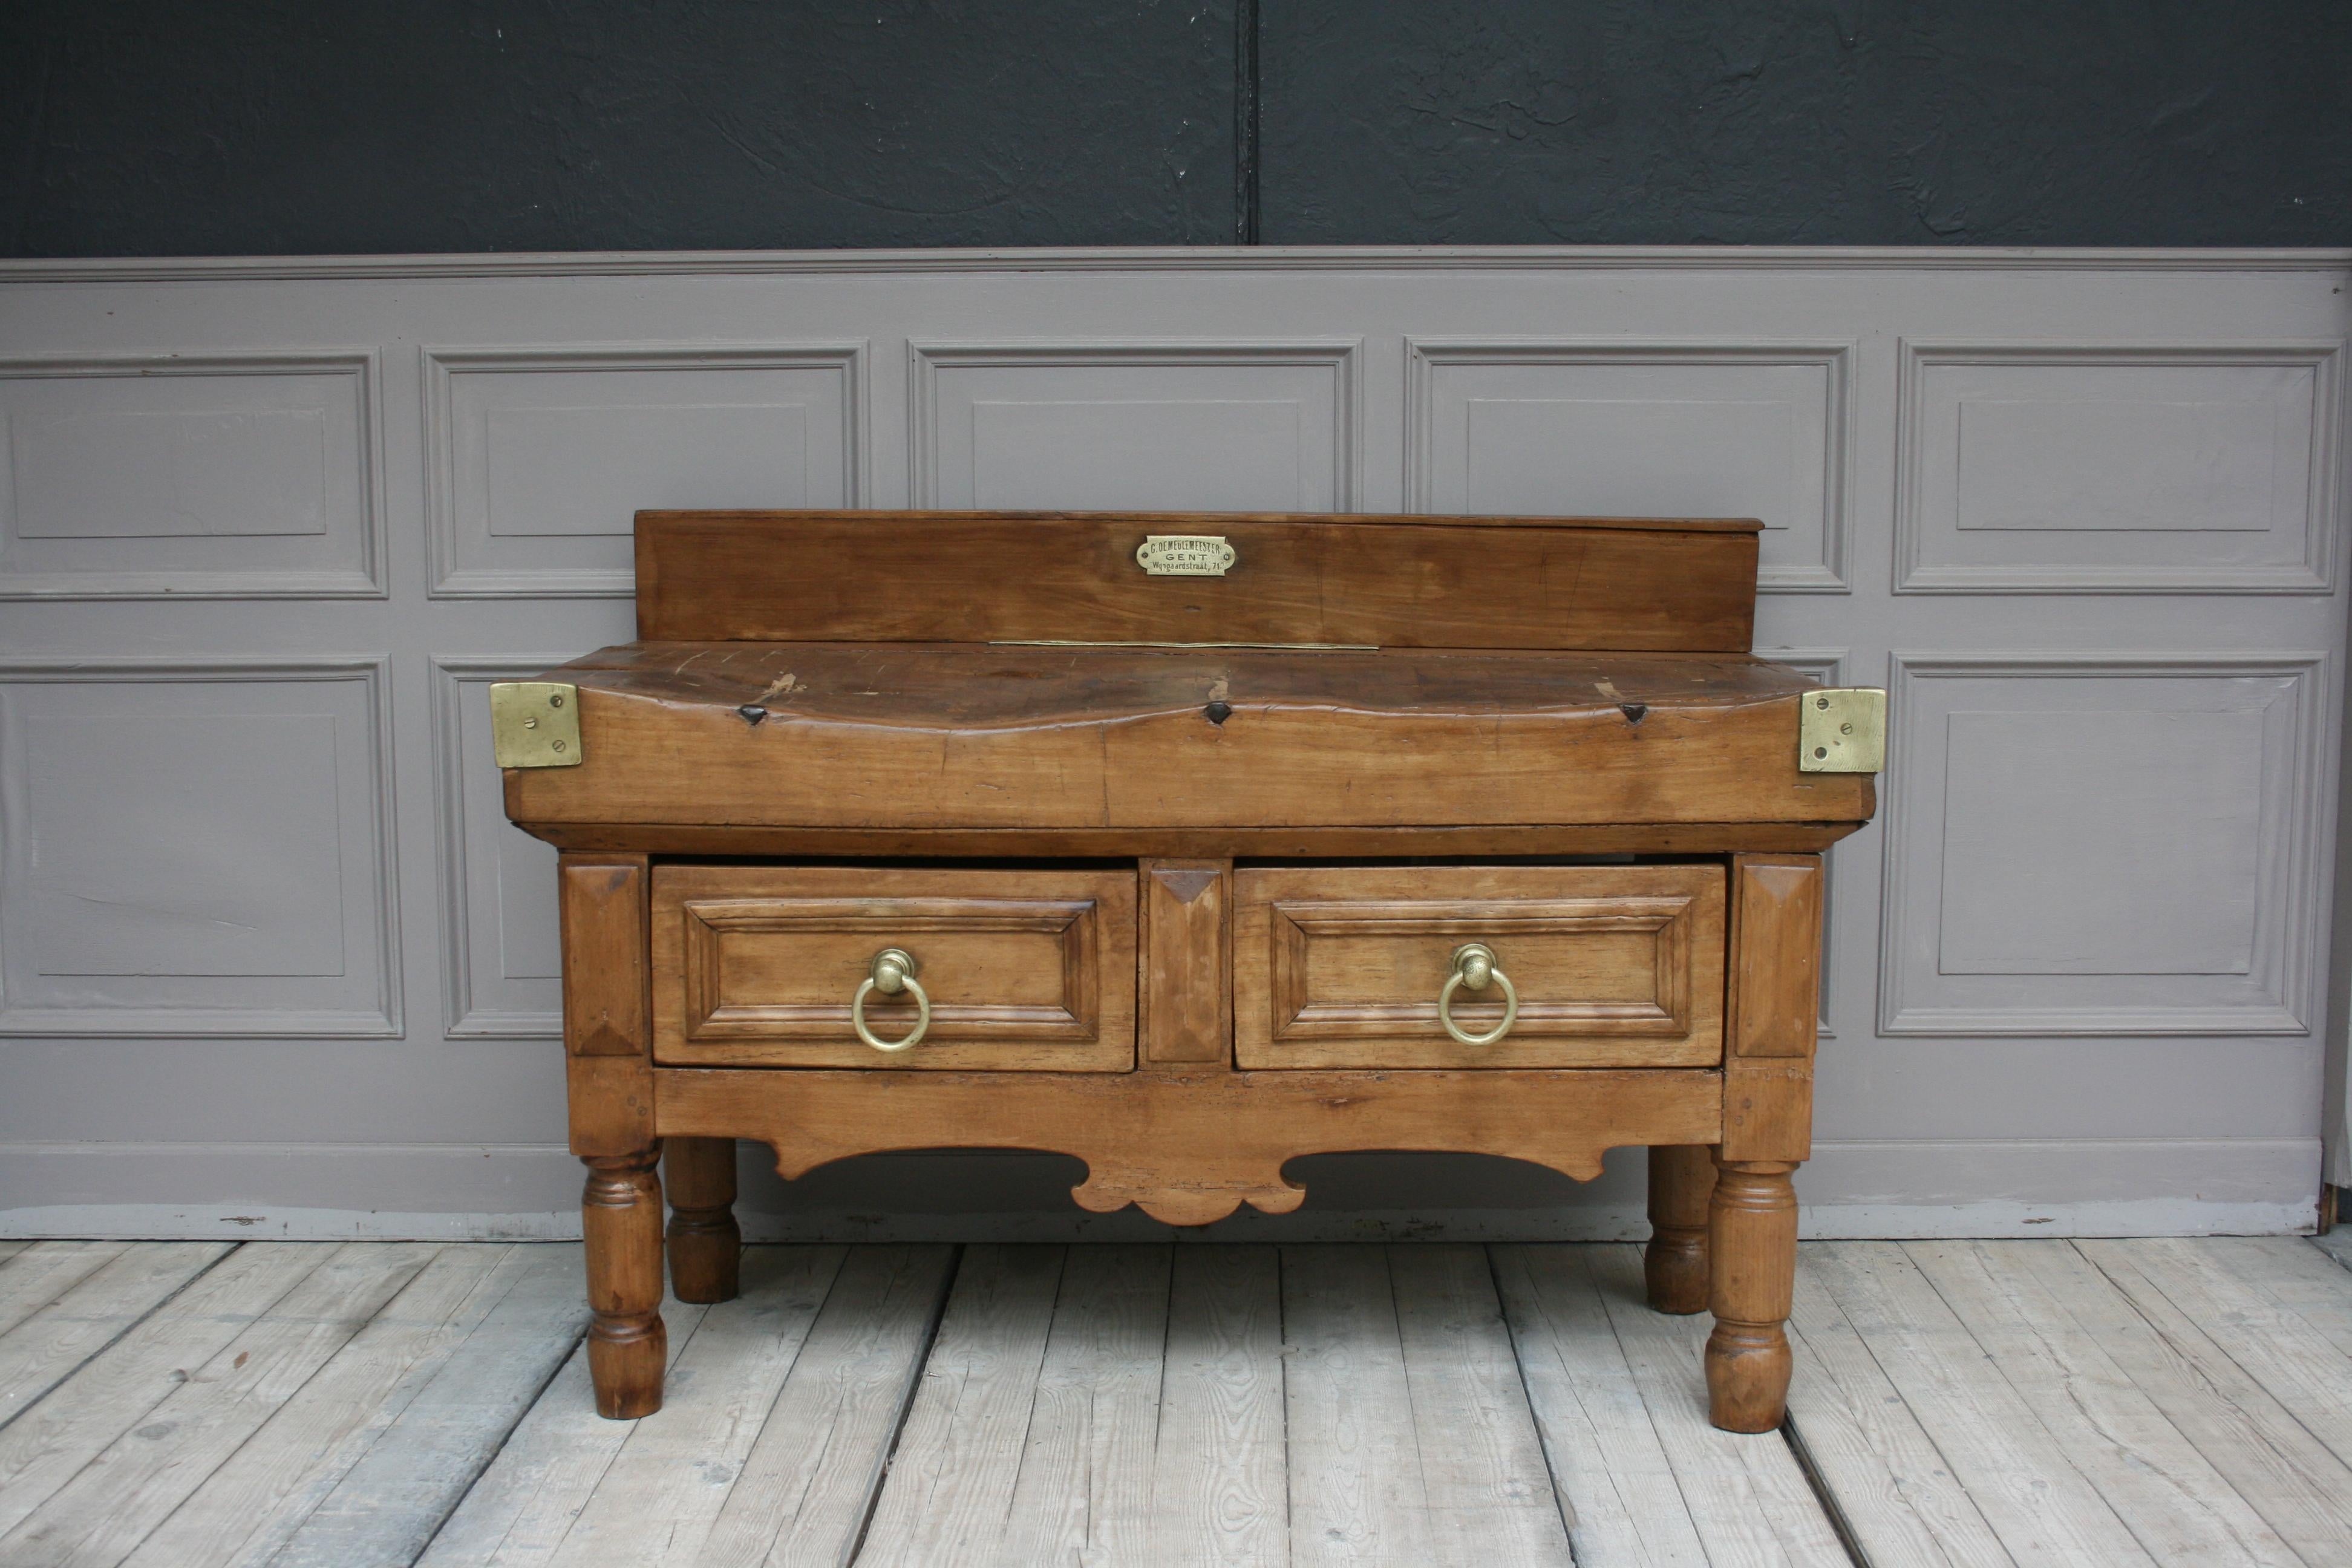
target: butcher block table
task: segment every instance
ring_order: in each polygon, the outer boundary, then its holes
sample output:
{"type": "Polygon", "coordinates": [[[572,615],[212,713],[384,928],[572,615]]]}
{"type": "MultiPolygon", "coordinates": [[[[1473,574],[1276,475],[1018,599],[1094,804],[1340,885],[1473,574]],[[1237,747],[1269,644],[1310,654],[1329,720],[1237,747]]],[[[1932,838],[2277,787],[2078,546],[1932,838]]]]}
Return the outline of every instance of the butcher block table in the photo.
{"type": "Polygon", "coordinates": [[[640,512],[636,527],[638,640],[491,691],[508,816],[559,849],[571,1143],[589,1169],[583,1205],[595,1401],[607,1417],[642,1417],[662,1402],[664,1258],[680,1300],[719,1301],[735,1294],[734,1139],[770,1144],[785,1178],[866,1152],[958,1146],[1057,1151],[1086,1163],[1076,1203],[1190,1226],[1302,1204],[1286,1162],[1337,1150],[1463,1151],[1513,1157],[1589,1180],[1612,1146],[1649,1147],[1651,1305],[1716,1316],[1704,1359],[1716,1425],[1757,1433],[1782,1419],[1797,1225],[1790,1174],[1809,1152],[1824,848],[1870,818],[1883,747],[1884,694],[1831,690],[1751,655],[1757,523],[1492,517],[809,512],[640,512]]]}

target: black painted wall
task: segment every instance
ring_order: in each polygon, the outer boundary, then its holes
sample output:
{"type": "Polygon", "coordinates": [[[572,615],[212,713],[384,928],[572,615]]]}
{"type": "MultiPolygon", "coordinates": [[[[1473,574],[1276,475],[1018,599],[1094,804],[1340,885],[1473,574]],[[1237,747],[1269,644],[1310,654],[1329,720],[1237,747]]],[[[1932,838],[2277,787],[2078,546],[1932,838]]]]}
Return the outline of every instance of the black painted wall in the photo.
{"type": "Polygon", "coordinates": [[[2344,0],[0,0],[0,254],[38,256],[973,245],[1271,243],[1690,243],[2296,245],[2352,243],[2352,5],[2344,0]]]}

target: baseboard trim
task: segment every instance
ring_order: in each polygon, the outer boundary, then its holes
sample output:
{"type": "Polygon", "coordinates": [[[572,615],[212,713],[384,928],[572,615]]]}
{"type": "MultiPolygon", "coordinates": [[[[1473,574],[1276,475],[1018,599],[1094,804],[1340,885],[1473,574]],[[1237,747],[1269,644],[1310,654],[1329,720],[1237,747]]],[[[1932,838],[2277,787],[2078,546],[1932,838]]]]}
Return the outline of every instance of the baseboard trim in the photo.
{"type": "MultiPolygon", "coordinates": [[[[562,1146],[0,1143],[0,1237],[558,1240],[577,1238],[580,1165],[562,1146]]],[[[1639,1152],[1618,1151],[1600,1181],[1578,1186],[1520,1165],[1452,1161],[1424,1190],[1458,1195],[1452,1205],[1343,1206],[1348,1173],[1318,1173],[1307,1207],[1289,1216],[1244,1212],[1203,1231],[1174,1233],[1136,1211],[1094,1215],[1057,1202],[1076,1163],[1061,1158],[954,1152],[881,1157],[784,1186],[747,1144],[741,1222],[748,1240],[1084,1242],[1178,1238],[1204,1241],[1579,1241],[1638,1239],[1646,1234],[1639,1152]],[[939,1213],[911,1194],[955,1192],[964,1206],[939,1213]],[[940,1180],[940,1162],[961,1163],[952,1180],[940,1180]],[[1508,1203],[1515,1188],[1535,1201],[1508,1203]]],[[[1852,1142],[1822,1143],[1799,1176],[1802,1234],[1815,1239],[2312,1234],[2317,1223],[2318,1139],[1852,1142]]]]}

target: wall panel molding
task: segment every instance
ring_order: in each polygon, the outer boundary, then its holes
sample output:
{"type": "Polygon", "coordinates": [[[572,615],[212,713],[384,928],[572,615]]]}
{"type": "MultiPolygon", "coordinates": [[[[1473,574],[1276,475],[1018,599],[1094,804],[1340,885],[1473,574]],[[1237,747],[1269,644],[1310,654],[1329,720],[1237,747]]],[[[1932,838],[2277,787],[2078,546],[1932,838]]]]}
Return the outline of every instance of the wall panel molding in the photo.
{"type": "Polygon", "coordinates": [[[0,659],[0,851],[7,869],[0,907],[0,1037],[399,1037],[402,1027],[389,660],[379,656],[315,658],[0,659]],[[269,794],[289,761],[304,762],[330,793],[320,817],[288,819],[269,794]],[[96,952],[88,971],[44,972],[36,943],[78,941],[57,910],[86,911],[96,952]],[[43,792],[29,770],[71,758],[78,740],[90,771],[51,783],[71,789],[70,821],[44,823],[41,809],[67,809],[56,790],[43,792]],[[328,749],[239,755],[228,729],[247,724],[250,741],[324,742],[328,749]],[[301,700],[321,684],[356,687],[345,713],[307,711],[301,700]],[[198,710],[184,687],[217,685],[240,693],[211,713],[198,710]],[[24,712],[26,698],[64,690],[81,695],[46,712],[24,712]],[[218,751],[194,760],[235,776],[207,778],[184,747],[191,741],[217,742],[218,751]],[[280,926],[314,933],[289,953],[269,946],[280,926]],[[41,720],[60,727],[36,747],[26,729],[41,720]],[[108,694],[149,705],[106,710],[108,694]],[[205,782],[221,787],[210,799],[196,792],[205,782]],[[257,708],[275,695],[286,707],[257,708]]]}
{"type": "Polygon", "coordinates": [[[0,599],[382,598],[389,592],[384,562],[384,460],[381,357],[376,348],[312,347],[0,356],[0,599]],[[77,421],[88,436],[94,422],[114,426],[105,453],[86,447],[60,479],[101,490],[50,499],[68,510],[122,506],[148,512],[92,532],[27,532],[26,514],[41,497],[34,472],[37,429],[77,421]],[[290,400],[296,380],[326,382],[320,406],[211,408],[184,405],[202,381],[290,400]],[[59,408],[44,422],[35,409],[11,405],[39,392],[92,394],[110,382],[124,397],[145,397],[148,406],[59,408]],[[317,527],[281,512],[307,484],[312,490],[317,527]],[[118,565],[105,558],[110,542],[118,560],[142,546],[145,558],[118,565]],[[273,526],[251,527],[274,503],[282,510],[273,526]],[[266,481],[261,490],[234,493],[258,475],[266,481]],[[144,436],[146,448],[132,455],[123,446],[144,436]],[[160,483],[162,493],[123,493],[160,483]],[[175,441],[164,423],[182,426],[175,441]]]}
{"type": "Polygon", "coordinates": [[[1885,1036],[2095,1037],[2305,1035],[2316,1025],[2325,970],[2337,705],[2328,654],[2150,650],[2129,653],[1895,652],[1890,658],[1891,739],[1885,800],[1879,1033],[1885,1036]],[[2023,862],[1979,883],[1979,897],[2006,900],[2003,910],[1979,909],[1949,885],[1952,864],[1982,864],[1986,844],[1956,819],[1949,790],[1954,721],[1966,720],[1971,761],[2008,770],[1996,783],[2017,786],[1997,812],[2023,862]],[[2123,682],[2119,698],[2210,682],[2216,698],[2242,690],[2249,702],[2100,709],[2081,705],[2090,682],[2123,682]],[[2014,708],[1930,709],[1922,693],[1955,682],[2042,684],[2043,707],[2021,689],[2014,708]],[[2105,921],[2082,915],[2065,951],[2023,952],[2031,933],[2064,925],[2045,905],[2073,888],[2092,910],[2103,890],[2113,895],[2105,921]],[[2159,931],[2148,916],[2177,900],[2209,915],[2186,933],[2159,931]],[[2033,858],[2034,835],[2084,827],[2055,858],[2033,858]],[[2132,905],[2130,877],[2162,879],[2169,886],[2132,905]],[[2106,778],[2089,771],[2100,742],[2117,748],[2106,778]],[[2138,768],[2151,742],[2181,769],[2138,768]],[[2091,721],[2116,714],[2144,721],[2137,734],[2091,721]],[[2196,733],[2189,720],[2219,716],[2241,721],[2196,733]],[[2236,900],[2243,900],[2243,953],[2227,953],[2238,931],[2236,900]],[[2111,929],[2132,915],[2147,921],[2137,936],[2111,929]],[[2153,781],[2136,800],[2110,786],[2153,781]],[[2179,793],[2158,800],[2152,784],[2174,783],[2179,793]],[[2057,882],[2015,874],[2037,865],[2057,882]],[[2074,803],[2081,819],[2059,816],[2062,803],[2074,803]]]}
{"type": "MultiPolygon", "coordinates": [[[[871,488],[865,342],[842,342],[578,344],[421,348],[425,445],[427,535],[432,596],[445,598],[628,597],[635,591],[627,515],[608,528],[530,526],[520,563],[499,554],[489,429],[475,430],[470,417],[538,416],[541,483],[614,493],[596,466],[615,461],[659,491],[637,490],[631,505],[694,507],[862,506],[871,488]],[[488,387],[502,380],[515,389],[539,384],[550,397],[584,397],[583,389],[565,394],[554,378],[649,377],[676,395],[652,403],[596,402],[498,405],[488,387]],[[753,416],[813,405],[820,416],[778,435],[801,438],[802,460],[772,473],[755,465],[763,436],[745,439],[753,416]],[[759,402],[746,383],[763,372],[810,383],[817,402],[759,402]],[[638,432],[592,424],[596,415],[635,422],[638,432]],[[727,384],[704,391],[705,403],[689,402],[695,378],[727,384]],[[652,428],[666,416],[688,416],[664,431],[652,428]],[[465,405],[473,386],[484,387],[480,405],[465,405]],[[632,433],[646,444],[629,450],[632,433]]],[[[627,396],[617,384],[605,395],[627,396]]]]}
{"type": "MultiPolygon", "coordinates": [[[[553,976],[517,976],[490,970],[475,915],[488,914],[503,929],[509,918],[500,835],[524,837],[499,814],[492,821],[474,809],[486,789],[495,802],[501,796],[485,729],[469,725],[464,690],[496,681],[528,679],[566,661],[567,654],[432,657],[428,658],[435,746],[435,816],[440,863],[439,910],[443,1037],[450,1039],[560,1037],[562,1027],[560,985],[553,976]],[[488,910],[478,909],[477,895],[487,888],[491,900],[488,910]]],[[[537,911],[553,946],[555,850],[530,840],[529,849],[543,852],[548,868],[543,908],[537,911]]]]}
{"type": "MultiPolygon", "coordinates": [[[[1463,472],[1456,476],[1441,451],[1442,380],[1482,370],[1622,371],[1654,381],[1655,371],[1695,371],[1693,395],[1675,399],[1632,396],[1565,400],[1618,410],[1683,406],[1693,414],[1767,408],[1741,372],[1818,371],[1822,384],[1807,414],[1820,421],[1816,443],[1791,431],[1795,472],[1770,473],[1778,459],[1754,470],[1710,476],[1706,461],[1724,447],[1714,442],[1640,437],[1630,431],[1595,432],[1599,445],[1644,466],[1618,482],[1630,504],[1621,504],[1616,488],[1590,501],[1567,491],[1553,506],[1562,510],[1657,515],[1675,500],[1650,503],[1630,499],[1697,482],[1707,499],[1701,506],[1683,505],[1684,515],[1754,515],[1757,497],[1793,482],[1785,518],[1768,517],[1759,588],[1766,592],[1847,593],[1845,565],[1854,446],[1852,427],[1853,342],[1769,340],[1460,339],[1406,338],[1406,410],[1403,480],[1408,510],[1460,512],[1536,509],[1523,502],[1502,506],[1463,487],[1475,484],[1468,447],[1475,433],[1447,425],[1443,434],[1463,438],[1463,472]],[[1725,373],[1713,397],[1704,385],[1706,371],[1725,373]]],[[[1596,456],[1581,449],[1571,455],[1578,482],[1591,483],[1596,456]]]]}
{"type": "MultiPolygon", "coordinates": [[[[1199,467],[1208,455],[1165,452],[1164,467],[1181,468],[1190,455],[1195,472],[1184,479],[1163,472],[1149,484],[1177,487],[1167,500],[1149,494],[1129,505],[1175,510],[1355,510],[1362,489],[1361,340],[1085,340],[949,342],[910,340],[908,349],[909,505],[919,508],[994,505],[978,471],[982,450],[975,423],[954,419],[943,404],[949,384],[960,379],[1032,383],[1035,401],[1005,406],[1236,408],[1298,401],[1283,393],[1319,395],[1328,401],[1319,420],[1309,408],[1297,428],[1298,470],[1293,492],[1303,500],[1234,500],[1222,487],[1264,483],[1249,474],[1199,467]],[[945,447],[951,440],[967,454],[971,468],[950,474],[945,447]],[[1147,380],[1162,383],[1151,399],[1132,396],[1135,386],[1147,380]],[[1204,500],[1187,500],[1196,483],[1220,487],[1204,500]],[[1270,384],[1242,398],[1243,383],[1255,380],[1270,384]],[[1087,372],[1110,373],[1094,379],[1102,389],[1089,393],[1087,372]],[[1319,462],[1312,455],[1319,446],[1328,450],[1319,462]]],[[[1043,475],[1035,482],[1080,486],[1079,500],[1013,502],[1086,510],[1087,477],[1043,475]]]]}
{"type": "Polygon", "coordinates": [[[2094,342],[1904,340],[1898,354],[1895,592],[1906,594],[2325,594],[2332,588],[2344,532],[2342,342],[2094,342]],[[2083,475],[2073,496],[2052,496],[2052,504],[2090,513],[2112,497],[2113,516],[2032,526],[1997,518],[1971,528],[1962,511],[1964,396],[1956,396],[1946,430],[1932,383],[1974,372],[1986,379],[2011,371],[2010,397],[1979,397],[1979,410],[2016,410],[1981,439],[1989,454],[1979,484],[2040,483],[2043,495],[2059,488],[2033,471],[2033,458],[2089,456],[2096,439],[2143,438],[2139,451],[2116,451],[2105,471],[2083,475]],[[2216,548],[2207,560],[2177,546],[2202,533],[2243,538],[2270,531],[2217,514],[2216,500],[2251,497],[2259,489],[2275,515],[2288,508],[2299,537],[2265,554],[2216,548]],[[2284,429],[2276,411],[2246,401],[2202,401],[2230,372],[2308,376],[2307,412],[2284,429]],[[2080,547],[2086,534],[2114,550],[2107,560],[1996,559],[1979,546],[1973,560],[1958,533],[1986,531],[2018,542],[2033,538],[2080,547]],[[2070,409],[2085,416],[2097,405],[2078,388],[2022,398],[2028,386],[2073,370],[2116,383],[2095,428],[2070,431],[2061,423],[2070,409]],[[2202,479],[2224,488],[2204,497],[2155,495],[2153,489],[2169,479],[2176,489],[2202,479]],[[2284,471],[2236,476],[2213,471],[2225,464],[2284,471]],[[2215,428],[2235,406],[2236,429],[2215,428]],[[2137,543],[2137,559],[2114,545],[2137,543]],[[2129,527],[2133,515],[2148,517],[2147,527],[2129,527]]]}

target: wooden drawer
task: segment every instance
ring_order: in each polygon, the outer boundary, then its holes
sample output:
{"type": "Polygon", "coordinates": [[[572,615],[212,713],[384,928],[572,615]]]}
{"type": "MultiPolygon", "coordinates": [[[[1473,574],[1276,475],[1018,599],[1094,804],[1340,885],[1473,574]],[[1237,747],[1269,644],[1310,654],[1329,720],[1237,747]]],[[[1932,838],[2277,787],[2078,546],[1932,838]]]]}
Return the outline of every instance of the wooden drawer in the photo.
{"type": "MultiPolygon", "coordinates": [[[[1707,1066],[1721,1060],[1725,955],[1725,871],[1719,865],[1580,867],[1255,868],[1235,872],[1234,1003],[1236,1063],[1244,1068],[1707,1066]],[[1459,946],[1485,942],[1518,994],[1517,1017],[1507,1036],[1487,1047],[1458,1044],[1441,1026],[1437,1003],[1459,946]]],[[[1502,1019],[1499,986],[1456,989],[1451,1014],[1467,1034],[1484,1035],[1502,1019]]]]}
{"type": "MultiPolygon", "coordinates": [[[[652,949],[656,1058],[666,1064],[929,1069],[1124,1071],[1135,1062],[1136,882],[1133,871],[1013,870],[662,866],[654,870],[652,949]],[[894,947],[912,954],[932,1013],[923,1041],[909,1050],[888,1055],[860,1043],[852,1029],[852,999],[879,952],[894,947]]],[[[904,1037],[918,1017],[912,999],[873,994],[864,1011],[869,1028],[885,1041],[904,1037]]]]}

